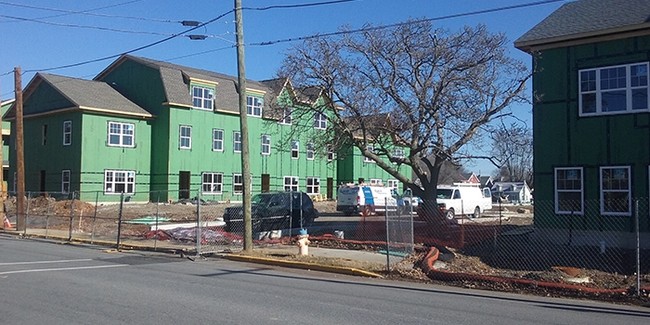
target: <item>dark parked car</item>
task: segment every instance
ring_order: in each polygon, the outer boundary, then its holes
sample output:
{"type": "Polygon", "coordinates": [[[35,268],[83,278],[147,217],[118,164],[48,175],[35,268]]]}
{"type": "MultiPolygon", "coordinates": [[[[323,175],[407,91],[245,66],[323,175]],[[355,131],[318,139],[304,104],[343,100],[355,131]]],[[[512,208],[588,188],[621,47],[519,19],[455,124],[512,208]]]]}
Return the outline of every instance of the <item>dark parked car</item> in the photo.
{"type": "MultiPolygon", "coordinates": [[[[254,195],[252,198],[252,226],[253,232],[276,230],[282,229],[306,227],[313,223],[314,219],[318,217],[318,212],[314,207],[313,202],[309,196],[303,192],[270,192],[254,195]]],[[[233,232],[244,232],[243,215],[243,207],[240,205],[226,208],[223,219],[226,224],[226,231],[233,232]]]]}

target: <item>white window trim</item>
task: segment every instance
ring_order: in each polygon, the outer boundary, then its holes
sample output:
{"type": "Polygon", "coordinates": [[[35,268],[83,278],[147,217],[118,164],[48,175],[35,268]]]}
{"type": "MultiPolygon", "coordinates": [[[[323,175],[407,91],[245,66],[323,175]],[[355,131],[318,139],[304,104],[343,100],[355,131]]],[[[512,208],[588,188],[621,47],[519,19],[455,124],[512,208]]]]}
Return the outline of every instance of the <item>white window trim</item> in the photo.
{"type": "Polygon", "coordinates": [[[108,121],[107,140],[107,145],[113,147],[126,147],[131,148],[135,147],[135,125],[132,123],[119,122],[113,121],[108,121]],[[111,124],[120,125],[120,133],[114,133],[116,134],[111,133],[111,124]],[[117,135],[119,138],[119,143],[113,145],[110,140],[111,135],[117,135]],[[125,126],[130,126],[133,133],[130,135],[125,135],[125,126]],[[124,139],[128,137],[132,138],[131,145],[124,145],[124,139]]]}
{"type": "Polygon", "coordinates": [[[300,147],[300,141],[296,140],[291,140],[290,144],[291,146],[291,152],[290,150],[291,155],[291,159],[299,159],[300,153],[299,155],[300,147]],[[295,153],[295,158],[294,155],[294,151],[295,153]],[[295,147],[294,149],[294,145],[295,143],[295,147]]]}
{"type": "Polygon", "coordinates": [[[314,128],[319,130],[323,130],[327,129],[327,117],[325,114],[318,112],[317,111],[314,115],[314,128]]]}
{"type": "Polygon", "coordinates": [[[239,131],[233,131],[233,152],[237,153],[241,153],[242,149],[242,143],[241,132],[239,131]],[[239,149],[237,149],[237,144],[239,144],[239,149]],[[239,140],[236,139],[239,137],[239,140]]]}
{"type": "MultiPolygon", "coordinates": [[[[363,158],[363,162],[366,163],[376,163],[373,159],[366,156],[362,154],[363,158]]],[[[374,152],[374,147],[373,145],[369,145],[365,147],[367,148],[366,149],[371,152],[374,152]]]]}
{"type": "Polygon", "coordinates": [[[389,188],[393,188],[397,189],[399,186],[399,181],[396,179],[388,179],[387,182],[387,187],[389,188]]]}
{"type": "MultiPolygon", "coordinates": [[[[648,72],[650,67],[649,62],[637,62],[623,65],[604,66],[586,69],[582,69],[578,71],[578,99],[579,103],[578,108],[579,112],[579,116],[583,117],[593,116],[610,115],[648,112],[650,111],[650,107],[643,109],[632,109],[632,89],[641,89],[644,87],[632,87],[631,82],[630,66],[645,65],[648,72]],[[602,70],[614,68],[618,68],[621,67],[625,67],[626,71],[626,85],[625,89],[621,88],[619,90],[626,90],[626,109],[620,111],[602,112],[602,96],[603,92],[612,91],[614,90],[601,90],[600,79],[602,70]],[[582,91],[581,87],[582,79],[582,72],[586,72],[588,71],[596,71],[596,90],[582,91]],[[596,111],[592,113],[583,113],[583,94],[589,94],[591,93],[596,94],[596,111]]],[[[648,76],[649,79],[646,86],[645,86],[648,98],[646,99],[649,107],[650,105],[650,76],[648,76]]]]}
{"type": "Polygon", "coordinates": [[[212,151],[223,152],[224,150],[224,134],[225,134],[223,129],[213,128],[212,131],[212,151]],[[215,136],[215,132],[219,132],[222,138],[218,139],[215,136]],[[220,143],[220,149],[215,149],[215,145],[216,143],[220,143]]]}
{"type": "Polygon", "coordinates": [[[327,161],[334,161],[332,160],[336,159],[336,155],[334,151],[331,147],[328,146],[327,153],[327,161]]]}
{"type": "Polygon", "coordinates": [[[282,117],[279,122],[280,124],[287,125],[292,125],[293,120],[292,115],[293,111],[289,108],[284,108],[282,111],[282,117]],[[288,123],[287,121],[288,119],[288,123]]]}
{"type": "Polygon", "coordinates": [[[70,120],[67,120],[63,121],[63,144],[64,146],[68,146],[72,144],[72,121],[70,120]]]}
{"type": "Polygon", "coordinates": [[[61,192],[64,193],[68,193],[70,192],[71,180],[71,173],[69,169],[64,169],[66,170],[62,170],[61,177],[61,192]],[[66,189],[66,184],[68,189],[67,191],[66,189]]]}
{"type": "Polygon", "coordinates": [[[631,186],[632,178],[630,166],[603,166],[599,168],[599,173],[600,211],[601,215],[606,216],[631,216],[631,195],[632,197],[631,186]],[[607,212],[603,210],[605,209],[604,202],[604,194],[605,190],[603,188],[603,169],[626,169],[628,177],[628,186],[627,190],[607,190],[607,192],[621,192],[619,193],[627,192],[627,211],[623,212],[607,212]]]}
{"type": "Polygon", "coordinates": [[[234,173],[232,177],[232,190],[233,194],[242,194],[243,192],[243,177],[241,173],[234,173]],[[239,177],[240,181],[238,182],[236,182],[237,177],[239,177]],[[239,185],[240,190],[237,190],[237,185],[239,185]]]}
{"type": "Polygon", "coordinates": [[[253,96],[247,96],[246,101],[247,110],[247,114],[248,116],[257,117],[262,117],[263,111],[263,99],[259,97],[253,96]],[[255,111],[258,107],[259,110],[259,114],[256,114],[255,111]],[[250,100],[251,102],[248,101],[250,100]]]}
{"type": "Polygon", "coordinates": [[[267,134],[263,134],[261,137],[261,154],[267,156],[271,154],[271,136],[267,134]],[[268,139],[268,143],[265,143],[265,138],[268,139]]]}
{"type": "Polygon", "coordinates": [[[222,194],[223,190],[223,173],[215,172],[202,172],[201,175],[201,188],[202,194],[222,194]],[[212,182],[205,182],[205,175],[212,175],[212,182]],[[214,182],[215,176],[219,176],[221,182],[214,182]],[[209,190],[206,191],[206,185],[209,185],[209,190]]]}
{"type": "Polygon", "coordinates": [[[307,177],[306,184],[306,193],[309,194],[320,194],[320,178],[318,177],[307,177]]]}
{"type": "Polygon", "coordinates": [[[584,172],[583,167],[558,167],[554,169],[554,209],[556,214],[570,214],[583,215],[584,213],[584,172]],[[580,190],[565,190],[567,189],[558,190],[558,171],[563,170],[580,170],[580,190]],[[580,206],[578,211],[574,211],[560,210],[559,203],[559,192],[566,193],[580,193],[580,206]]]}
{"type": "Polygon", "coordinates": [[[375,185],[379,186],[383,184],[383,183],[382,179],[376,179],[372,178],[374,179],[370,179],[370,185],[375,185]]]}
{"type": "Polygon", "coordinates": [[[191,149],[192,147],[192,126],[186,125],[180,125],[179,128],[179,148],[182,149],[191,149]],[[184,136],[183,133],[183,129],[189,129],[189,136],[184,136]],[[188,141],[188,145],[186,146],[183,145],[183,139],[187,139],[188,141]]]}
{"type": "Polygon", "coordinates": [[[104,195],[120,195],[122,192],[115,192],[116,185],[120,184],[124,184],[125,188],[125,194],[134,194],[136,185],[135,178],[135,171],[129,170],[104,170],[104,195]],[[124,174],[125,182],[116,182],[116,174],[124,174]],[[108,189],[109,182],[107,181],[109,173],[112,174],[112,181],[110,182],[111,188],[110,192],[108,189]],[[133,185],[132,186],[132,190],[129,192],[129,184],[133,185]]]}
{"type": "Polygon", "coordinates": [[[214,95],[215,89],[211,87],[202,85],[192,85],[190,91],[192,98],[192,107],[196,109],[212,111],[214,107],[214,95]],[[202,96],[194,96],[194,88],[198,88],[202,89],[202,96]],[[201,106],[194,106],[194,100],[198,98],[201,102],[201,106]],[[210,107],[204,107],[207,100],[210,107]],[[210,95],[209,98],[205,97],[206,92],[210,95]]]}
{"type": "Polygon", "coordinates": [[[309,160],[314,160],[315,158],[315,147],[314,143],[307,143],[306,148],[306,159],[309,160]]]}
{"type": "Polygon", "coordinates": [[[295,176],[284,176],[283,179],[283,188],[285,192],[288,191],[299,191],[300,187],[299,186],[299,177],[295,176]],[[289,185],[287,182],[289,179],[289,185]]]}

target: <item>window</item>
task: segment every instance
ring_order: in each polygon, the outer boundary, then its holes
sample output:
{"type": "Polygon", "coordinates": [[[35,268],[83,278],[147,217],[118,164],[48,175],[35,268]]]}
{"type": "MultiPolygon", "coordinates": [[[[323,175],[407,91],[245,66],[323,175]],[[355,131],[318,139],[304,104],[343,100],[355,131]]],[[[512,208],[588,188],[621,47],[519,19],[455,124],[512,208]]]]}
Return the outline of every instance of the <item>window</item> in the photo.
{"type": "Polygon", "coordinates": [[[308,143],[306,147],[306,156],[307,160],[314,160],[314,144],[312,143],[308,143]]]}
{"type": "Polygon", "coordinates": [[[206,87],[200,86],[192,86],[192,95],[193,107],[198,109],[211,110],[213,109],[213,103],[214,89],[206,87]]]}
{"type": "Polygon", "coordinates": [[[400,148],[395,148],[393,151],[393,157],[397,158],[402,159],[406,156],[405,155],[404,149],[400,148]]]}
{"type": "Polygon", "coordinates": [[[191,135],[192,127],[190,126],[181,125],[179,129],[179,145],[180,149],[191,149],[191,135]]]}
{"type": "Polygon", "coordinates": [[[325,115],[325,114],[316,112],[314,116],[314,128],[319,129],[326,129],[327,127],[327,119],[325,115]]]}
{"type": "Polygon", "coordinates": [[[238,131],[234,131],[233,134],[233,151],[236,152],[241,152],[242,148],[242,144],[241,133],[238,131]]]}
{"type": "Polygon", "coordinates": [[[328,146],[327,156],[327,160],[330,161],[334,160],[335,158],[335,154],[332,148],[330,147],[332,146],[328,146]]]}
{"type": "Polygon", "coordinates": [[[292,140],[291,143],[291,158],[294,159],[298,159],[299,157],[299,141],[297,140],[292,140]]]}
{"type": "Polygon", "coordinates": [[[62,172],[61,177],[62,175],[61,182],[61,191],[64,193],[69,193],[70,191],[70,170],[62,170],[62,172]]]}
{"type": "MultiPolygon", "coordinates": [[[[374,161],[373,159],[368,157],[364,155],[363,161],[367,163],[373,163],[374,161]]],[[[370,145],[369,145],[366,147],[369,152],[374,152],[374,146],[370,145]]]]}
{"type": "Polygon", "coordinates": [[[223,173],[204,172],[202,175],[202,194],[222,194],[223,178],[223,173]]]}
{"type": "Polygon", "coordinates": [[[624,167],[600,167],[600,179],[601,185],[600,200],[601,198],[600,206],[601,214],[606,215],[630,215],[631,209],[631,196],[630,167],[622,166],[624,167]]]}
{"type": "Polygon", "coordinates": [[[134,194],[135,186],[135,171],[109,170],[105,170],[104,191],[105,194],[118,194],[122,193],[129,194],[134,194]]]}
{"type": "Polygon", "coordinates": [[[223,151],[223,141],[224,131],[221,129],[213,129],[212,132],[212,150],[215,151],[223,151]]]}
{"type": "Polygon", "coordinates": [[[569,214],[571,213],[582,214],[584,209],[583,192],[583,172],[582,168],[555,168],[555,213],[562,214],[569,214]]]}
{"type": "Polygon", "coordinates": [[[71,145],[72,139],[72,121],[68,120],[67,120],[63,122],[63,145],[71,145]]]}
{"type": "Polygon", "coordinates": [[[284,179],[284,191],[298,191],[299,189],[298,183],[299,181],[298,177],[294,176],[285,176],[284,179]]]}
{"type": "Polygon", "coordinates": [[[247,96],[247,111],[248,115],[259,117],[263,116],[262,115],[262,111],[263,101],[260,97],[247,96]]]}
{"type": "Polygon", "coordinates": [[[579,99],[580,115],[583,116],[637,112],[642,111],[646,112],[650,111],[648,104],[650,102],[649,95],[648,62],[581,70],[579,70],[579,91],[580,95],[579,99]]]}
{"type": "Polygon", "coordinates": [[[370,185],[379,185],[379,186],[383,184],[382,180],[380,179],[370,179],[370,185]]]}
{"type": "Polygon", "coordinates": [[[265,134],[261,136],[261,154],[264,155],[270,155],[271,149],[271,139],[270,135],[265,134]]]}
{"type": "Polygon", "coordinates": [[[320,179],[317,177],[307,177],[307,188],[306,190],[307,194],[319,194],[320,192],[320,179]]]}
{"type": "Polygon", "coordinates": [[[288,124],[288,125],[292,124],[292,110],[289,108],[284,108],[282,117],[280,121],[281,124],[288,124]]]}
{"type": "Polygon", "coordinates": [[[236,194],[241,194],[243,191],[243,179],[242,174],[233,174],[233,193],[236,194]]]}
{"type": "Polygon", "coordinates": [[[112,122],[108,122],[108,146],[129,147],[134,147],[134,124],[130,123],[112,122]]]}
{"type": "Polygon", "coordinates": [[[390,179],[388,180],[387,181],[387,187],[397,189],[398,187],[398,180],[394,179],[390,179]]]}

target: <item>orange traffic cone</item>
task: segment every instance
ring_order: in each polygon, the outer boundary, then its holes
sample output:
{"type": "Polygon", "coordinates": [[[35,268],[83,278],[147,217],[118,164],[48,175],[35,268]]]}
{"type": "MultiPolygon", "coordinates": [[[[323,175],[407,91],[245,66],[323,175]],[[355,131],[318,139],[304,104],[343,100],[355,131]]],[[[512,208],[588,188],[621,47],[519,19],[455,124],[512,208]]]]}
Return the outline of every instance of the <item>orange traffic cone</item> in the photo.
{"type": "Polygon", "coordinates": [[[3,227],[4,229],[13,228],[13,227],[9,219],[5,216],[4,218],[3,227]]]}

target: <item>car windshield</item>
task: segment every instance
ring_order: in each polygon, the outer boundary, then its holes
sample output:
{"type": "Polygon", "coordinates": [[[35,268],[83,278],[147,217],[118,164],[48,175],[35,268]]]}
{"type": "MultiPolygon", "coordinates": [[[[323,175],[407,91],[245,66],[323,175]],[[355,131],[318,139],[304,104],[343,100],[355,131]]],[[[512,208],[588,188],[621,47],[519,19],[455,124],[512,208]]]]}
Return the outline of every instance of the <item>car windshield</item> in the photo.
{"type": "Polygon", "coordinates": [[[251,199],[252,204],[267,205],[270,200],[272,196],[267,194],[255,194],[251,199]]]}
{"type": "Polygon", "coordinates": [[[451,199],[453,191],[452,189],[439,189],[441,188],[437,189],[437,199],[451,199]]]}

